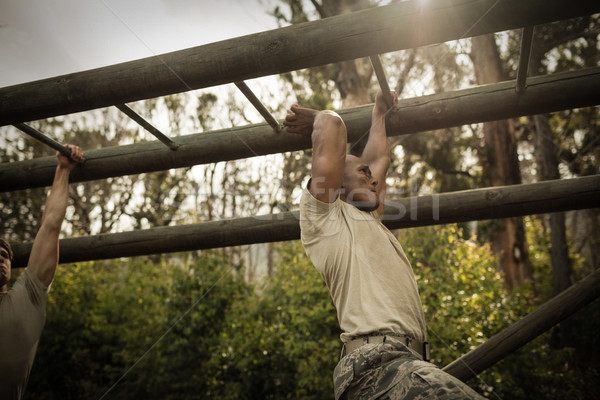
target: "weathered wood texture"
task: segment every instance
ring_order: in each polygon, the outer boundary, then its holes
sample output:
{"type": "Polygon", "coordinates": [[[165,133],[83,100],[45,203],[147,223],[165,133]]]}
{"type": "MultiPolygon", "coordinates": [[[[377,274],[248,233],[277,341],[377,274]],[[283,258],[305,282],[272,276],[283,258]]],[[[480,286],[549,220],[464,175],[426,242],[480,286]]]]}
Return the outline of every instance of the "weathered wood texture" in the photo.
{"type": "MultiPolygon", "coordinates": [[[[600,202],[600,175],[566,180],[545,181],[540,183],[517,185],[453,192],[436,195],[396,199],[392,196],[387,203],[383,223],[391,229],[514,216],[597,207],[600,202]]],[[[60,241],[60,263],[184,251],[298,239],[300,235],[298,211],[178,226],[169,226],[119,233],[64,239],[60,241]]],[[[25,266],[32,243],[14,244],[15,259],[13,265],[16,269],[25,266]]]]}
{"type": "Polygon", "coordinates": [[[551,180],[535,183],[483,188],[406,198],[394,198],[394,192],[388,192],[383,221],[388,228],[393,229],[490,219],[495,219],[589,208],[600,207],[600,174],[572,179],[551,180]]]}
{"type": "Polygon", "coordinates": [[[446,366],[443,370],[463,381],[467,381],[518,349],[594,300],[600,296],[600,270],[596,270],[588,276],[559,294],[531,313],[494,336],[475,349],[446,366]]]}
{"type": "MultiPolygon", "coordinates": [[[[598,103],[597,89],[600,85],[600,66],[586,70],[529,78],[527,92],[517,95],[513,81],[403,100],[387,114],[387,135],[393,136],[467,124],[594,105],[598,103]]],[[[153,141],[89,151],[85,153],[87,163],[73,170],[70,181],[77,182],[168,169],[310,148],[311,142],[283,132],[276,134],[267,123],[211,132],[180,136],[174,139],[180,147],[175,151],[170,150],[158,141],[153,141]]],[[[26,161],[0,164],[0,191],[12,191],[27,188],[51,185],[56,165],[56,157],[45,157],[26,161]]],[[[364,106],[338,111],[347,124],[349,141],[355,141],[369,129],[372,106],[364,106]]]]}
{"type": "Polygon", "coordinates": [[[439,0],[428,2],[414,1],[393,3],[389,5],[249,35],[152,57],[86,71],[64,75],[0,89],[0,126],[87,110],[264,76],[409,48],[560,20],[600,12],[600,2],[585,0],[502,0],[439,0]]]}

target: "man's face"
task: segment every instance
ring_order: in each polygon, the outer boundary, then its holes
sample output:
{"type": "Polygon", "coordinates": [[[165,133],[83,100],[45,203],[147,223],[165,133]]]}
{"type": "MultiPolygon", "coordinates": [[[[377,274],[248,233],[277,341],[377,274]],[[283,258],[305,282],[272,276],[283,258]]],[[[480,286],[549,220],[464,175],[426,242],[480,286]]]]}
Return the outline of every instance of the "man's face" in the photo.
{"type": "Polygon", "coordinates": [[[11,262],[8,250],[4,247],[0,247],[0,290],[10,281],[11,275],[11,262]]]}
{"type": "Polygon", "coordinates": [[[372,177],[370,167],[359,158],[351,155],[347,155],[345,164],[343,190],[341,198],[344,201],[355,206],[362,211],[373,211],[377,209],[379,205],[379,199],[376,191],[377,181],[372,177]]]}

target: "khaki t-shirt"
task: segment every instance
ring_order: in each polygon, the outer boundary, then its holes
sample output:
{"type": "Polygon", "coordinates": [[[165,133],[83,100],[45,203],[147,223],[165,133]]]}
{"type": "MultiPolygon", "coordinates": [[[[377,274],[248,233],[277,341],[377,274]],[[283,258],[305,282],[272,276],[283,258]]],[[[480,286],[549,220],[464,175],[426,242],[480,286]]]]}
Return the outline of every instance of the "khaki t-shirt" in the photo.
{"type": "Polygon", "coordinates": [[[337,317],[342,330],[341,339],[345,343],[353,337],[376,333],[392,333],[409,335],[414,339],[426,341],[426,325],[414,273],[397,239],[381,222],[377,212],[364,212],[339,199],[332,203],[324,203],[314,198],[305,187],[300,204],[300,216],[301,238],[306,252],[325,281],[337,310],[337,317]]]}
{"type": "Polygon", "coordinates": [[[46,317],[47,289],[32,271],[25,269],[8,292],[0,295],[0,398],[5,399],[20,399],[24,393],[46,317]]]}

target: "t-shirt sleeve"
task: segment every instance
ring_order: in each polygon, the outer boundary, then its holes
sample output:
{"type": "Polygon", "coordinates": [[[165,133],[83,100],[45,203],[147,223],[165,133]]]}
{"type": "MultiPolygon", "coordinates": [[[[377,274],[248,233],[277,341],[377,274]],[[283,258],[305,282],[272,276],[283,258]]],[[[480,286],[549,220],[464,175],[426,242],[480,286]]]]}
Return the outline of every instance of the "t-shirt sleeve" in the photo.
{"type": "Polygon", "coordinates": [[[332,234],[331,230],[337,230],[335,222],[339,222],[340,212],[340,201],[339,197],[332,203],[322,202],[314,197],[307,188],[304,188],[300,203],[300,227],[304,239],[308,235],[323,235],[327,236],[332,234]]]}
{"type": "Polygon", "coordinates": [[[45,310],[47,298],[49,287],[46,287],[40,280],[35,273],[28,268],[23,271],[24,277],[24,284],[27,290],[27,294],[31,302],[31,303],[44,309],[45,310]]]}

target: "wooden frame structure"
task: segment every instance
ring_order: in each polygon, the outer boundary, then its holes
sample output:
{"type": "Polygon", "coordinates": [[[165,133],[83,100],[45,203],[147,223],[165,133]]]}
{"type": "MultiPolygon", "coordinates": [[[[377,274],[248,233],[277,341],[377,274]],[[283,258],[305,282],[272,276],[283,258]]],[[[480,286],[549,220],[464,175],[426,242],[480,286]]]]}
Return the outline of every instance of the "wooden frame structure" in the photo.
{"type": "MultiPolygon", "coordinates": [[[[598,102],[596,88],[600,86],[600,67],[584,70],[530,78],[526,93],[518,94],[513,81],[402,100],[387,114],[387,135],[394,136],[466,124],[475,123],[594,105],[598,102]]],[[[310,142],[291,135],[276,135],[268,124],[258,124],[176,137],[178,147],[176,151],[171,150],[158,140],[95,150],[86,152],[86,164],[71,173],[71,183],[196,165],[311,148],[310,142]]],[[[0,191],[12,191],[32,187],[49,186],[53,178],[56,162],[54,156],[0,165],[0,191]]],[[[348,141],[354,141],[368,130],[370,123],[371,105],[338,111],[348,127],[348,141]]]]}
{"type": "MultiPolygon", "coordinates": [[[[247,79],[362,57],[371,57],[383,88],[386,84],[376,54],[524,27],[520,72],[516,82],[506,82],[400,101],[387,117],[388,135],[399,135],[459,125],[596,105],[600,83],[600,67],[526,79],[526,55],[531,42],[532,26],[600,12],[600,2],[585,0],[438,0],[434,2],[398,2],[385,6],[223,41],[149,58],[0,89],[0,125],[18,125],[28,121],[108,106],[116,106],[147,129],[154,129],[126,106],[128,102],[234,82],[263,115],[267,123],[179,137],[173,140],[156,130],[159,140],[86,152],[86,163],[73,171],[71,183],[310,148],[309,141],[278,134],[279,125],[242,82],[247,79]]],[[[600,175],[582,178],[474,190],[390,201],[386,205],[385,223],[391,228],[395,228],[524,215],[596,207],[600,204],[600,175]]],[[[292,212],[222,221],[66,239],[61,240],[61,262],[121,257],[295,239],[299,237],[298,214],[292,212]]],[[[464,380],[483,370],[599,296],[600,272],[596,272],[486,343],[445,368],[450,373],[464,380]]],[[[0,164],[0,191],[10,191],[50,185],[55,166],[54,157],[0,164]]],[[[348,126],[349,142],[369,128],[370,106],[338,111],[348,126]]],[[[32,243],[14,245],[15,267],[23,267],[32,243]]]]}

